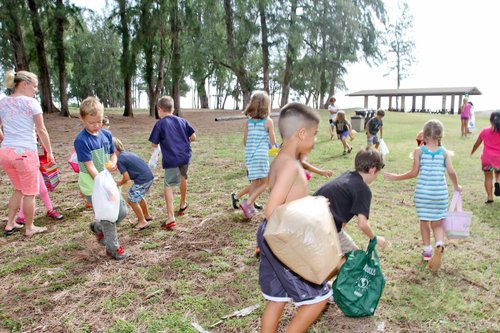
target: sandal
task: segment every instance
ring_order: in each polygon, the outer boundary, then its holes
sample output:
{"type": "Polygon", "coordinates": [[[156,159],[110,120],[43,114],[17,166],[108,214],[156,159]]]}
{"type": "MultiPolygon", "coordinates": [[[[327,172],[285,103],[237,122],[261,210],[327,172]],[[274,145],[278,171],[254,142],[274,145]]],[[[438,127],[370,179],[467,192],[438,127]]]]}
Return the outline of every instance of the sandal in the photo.
{"type": "Polygon", "coordinates": [[[146,221],[149,222],[153,220],[153,217],[148,217],[150,218],[145,218],[146,221]]]}
{"type": "Polygon", "coordinates": [[[180,208],[178,212],[177,213],[178,216],[182,216],[184,215],[186,210],[188,209],[189,205],[186,201],[185,206],[184,208],[180,208]]]}
{"type": "Polygon", "coordinates": [[[13,235],[14,233],[22,229],[24,227],[21,225],[17,226],[15,226],[15,227],[9,230],[4,229],[4,235],[7,236],[13,235]]]}
{"type": "Polygon", "coordinates": [[[140,231],[144,230],[150,227],[150,223],[146,223],[145,225],[138,227],[140,226],[136,226],[135,229],[135,230],[140,231]]]}
{"type": "Polygon", "coordinates": [[[173,229],[176,225],[175,220],[171,222],[165,222],[161,223],[160,227],[162,228],[160,229],[169,230],[173,230],[173,229]]]}

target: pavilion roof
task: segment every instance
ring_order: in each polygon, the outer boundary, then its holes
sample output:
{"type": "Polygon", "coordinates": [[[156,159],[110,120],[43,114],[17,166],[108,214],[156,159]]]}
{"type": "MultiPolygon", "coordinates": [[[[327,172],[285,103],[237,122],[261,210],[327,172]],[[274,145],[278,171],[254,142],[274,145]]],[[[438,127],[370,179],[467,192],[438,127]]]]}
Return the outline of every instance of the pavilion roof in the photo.
{"type": "Polygon", "coordinates": [[[389,89],[367,90],[363,90],[352,93],[346,95],[348,96],[391,96],[433,96],[456,95],[480,95],[482,94],[477,87],[445,87],[443,88],[423,88],[401,89],[389,89]]]}

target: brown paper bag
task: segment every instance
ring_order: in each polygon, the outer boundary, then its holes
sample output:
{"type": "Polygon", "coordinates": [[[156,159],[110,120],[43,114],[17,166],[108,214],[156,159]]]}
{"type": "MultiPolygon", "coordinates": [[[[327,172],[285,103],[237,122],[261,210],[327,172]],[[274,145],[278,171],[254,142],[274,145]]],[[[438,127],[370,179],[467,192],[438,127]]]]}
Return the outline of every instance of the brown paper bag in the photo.
{"type": "Polygon", "coordinates": [[[268,222],[264,233],[264,237],[273,253],[279,260],[294,272],[306,280],[318,284],[323,283],[338,264],[341,258],[340,245],[336,228],[329,207],[329,201],[323,196],[308,196],[280,206],[276,208],[268,222]]]}

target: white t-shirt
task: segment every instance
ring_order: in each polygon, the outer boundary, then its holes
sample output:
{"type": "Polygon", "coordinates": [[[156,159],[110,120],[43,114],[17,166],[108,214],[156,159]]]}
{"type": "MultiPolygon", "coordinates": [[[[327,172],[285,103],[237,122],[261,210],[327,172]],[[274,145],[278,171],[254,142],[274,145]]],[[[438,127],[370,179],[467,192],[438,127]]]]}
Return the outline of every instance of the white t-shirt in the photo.
{"type": "Polygon", "coordinates": [[[35,128],[34,116],[38,114],[42,114],[42,110],[40,105],[36,99],[24,96],[17,96],[13,97],[9,96],[0,100],[0,119],[2,123],[4,135],[4,139],[0,146],[4,148],[12,148],[18,151],[37,151],[37,144],[35,128]]]}
{"type": "Polygon", "coordinates": [[[336,117],[336,115],[339,109],[336,105],[331,105],[331,103],[328,107],[328,111],[330,112],[330,119],[335,119],[336,117]]]}

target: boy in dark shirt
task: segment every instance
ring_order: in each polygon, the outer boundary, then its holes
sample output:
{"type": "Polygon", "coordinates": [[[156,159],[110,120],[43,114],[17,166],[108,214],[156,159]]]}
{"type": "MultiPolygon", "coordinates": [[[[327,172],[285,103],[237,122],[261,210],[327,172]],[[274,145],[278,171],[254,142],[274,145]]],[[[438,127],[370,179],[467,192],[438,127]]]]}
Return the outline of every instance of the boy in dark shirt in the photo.
{"type": "Polygon", "coordinates": [[[371,118],[367,123],[366,125],[367,143],[369,146],[374,144],[377,149],[383,136],[383,122],[382,118],[386,115],[385,114],[384,110],[378,110],[375,117],[371,118]],[[380,130],[380,139],[377,135],[380,130]]]}

